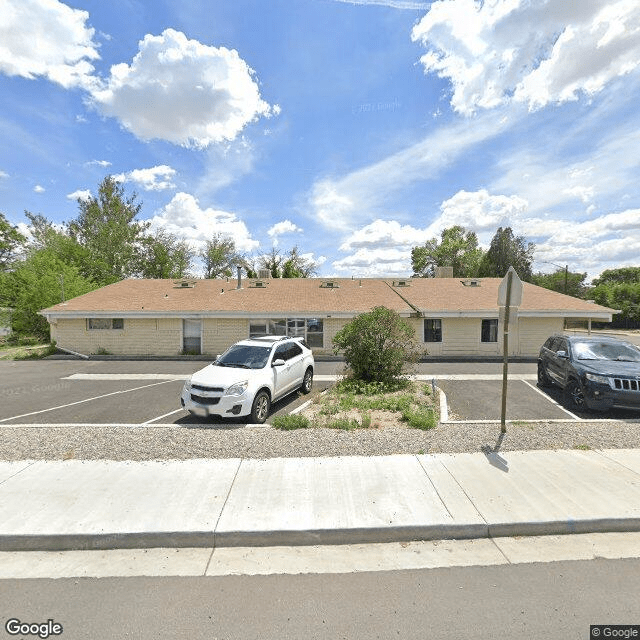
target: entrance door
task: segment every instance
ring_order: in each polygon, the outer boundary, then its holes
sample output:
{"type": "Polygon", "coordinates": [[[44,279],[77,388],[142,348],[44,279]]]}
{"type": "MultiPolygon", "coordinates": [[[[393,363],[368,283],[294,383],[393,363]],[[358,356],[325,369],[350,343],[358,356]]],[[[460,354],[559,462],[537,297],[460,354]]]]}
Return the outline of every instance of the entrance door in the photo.
{"type": "Polygon", "coordinates": [[[201,320],[184,320],[183,322],[183,352],[190,354],[201,354],[201,320]]]}

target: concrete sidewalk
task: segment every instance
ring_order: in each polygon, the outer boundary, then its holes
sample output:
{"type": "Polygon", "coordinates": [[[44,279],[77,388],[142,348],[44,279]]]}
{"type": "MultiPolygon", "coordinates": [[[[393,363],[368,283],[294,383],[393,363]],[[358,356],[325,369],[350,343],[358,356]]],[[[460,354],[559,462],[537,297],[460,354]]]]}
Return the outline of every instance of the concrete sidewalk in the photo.
{"type": "Polygon", "coordinates": [[[32,461],[0,462],[0,551],[182,547],[309,545],[620,531],[640,531],[640,450],[571,451],[567,450],[469,454],[406,455],[370,457],[199,460],[139,462],[90,461],[32,461]]]}

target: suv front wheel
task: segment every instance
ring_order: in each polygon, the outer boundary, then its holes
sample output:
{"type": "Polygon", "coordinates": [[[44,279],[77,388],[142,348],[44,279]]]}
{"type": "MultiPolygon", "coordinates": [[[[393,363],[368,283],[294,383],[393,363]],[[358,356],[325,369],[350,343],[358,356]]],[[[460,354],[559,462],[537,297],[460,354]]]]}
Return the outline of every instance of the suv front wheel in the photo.
{"type": "Polygon", "coordinates": [[[306,371],[302,382],[301,389],[302,393],[307,394],[311,391],[313,384],[313,371],[310,366],[306,371]]]}
{"type": "Polygon", "coordinates": [[[580,382],[575,379],[571,379],[565,388],[564,392],[567,403],[569,404],[571,408],[584,410],[586,408],[584,391],[580,382]]]}
{"type": "Polygon", "coordinates": [[[260,424],[264,423],[269,413],[270,407],[270,398],[268,393],[264,390],[257,393],[252,404],[251,419],[253,423],[260,424]]]}

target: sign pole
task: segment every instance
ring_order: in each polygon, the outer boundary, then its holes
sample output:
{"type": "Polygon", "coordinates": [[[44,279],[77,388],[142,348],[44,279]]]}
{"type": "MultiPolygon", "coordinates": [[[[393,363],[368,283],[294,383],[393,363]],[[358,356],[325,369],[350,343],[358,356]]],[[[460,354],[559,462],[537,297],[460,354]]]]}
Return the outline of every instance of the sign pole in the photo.
{"type": "Polygon", "coordinates": [[[508,347],[509,325],[512,279],[513,273],[510,269],[507,274],[505,310],[503,333],[503,373],[502,396],[501,419],[501,433],[506,434],[506,426],[505,422],[506,412],[507,387],[508,373],[508,347]]]}

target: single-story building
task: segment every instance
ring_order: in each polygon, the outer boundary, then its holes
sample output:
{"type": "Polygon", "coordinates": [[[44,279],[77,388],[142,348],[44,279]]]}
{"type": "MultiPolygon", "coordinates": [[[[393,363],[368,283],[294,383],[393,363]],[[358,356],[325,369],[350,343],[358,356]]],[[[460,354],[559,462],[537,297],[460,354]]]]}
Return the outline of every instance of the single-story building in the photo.
{"type": "MultiPolygon", "coordinates": [[[[431,357],[499,356],[502,352],[502,320],[497,302],[500,278],[420,278],[396,279],[376,278],[301,278],[297,279],[201,279],[166,280],[129,279],[102,288],[41,311],[50,323],[52,339],[62,348],[85,354],[98,354],[174,356],[183,353],[219,354],[236,341],[252,336],[275,334],[303,336],[316,354],[332,354],[335,333],[355,316],[376,306],[384,306],[396,311],[414,327],[417,337],[431,357]]],[[[533,356],[549,335],[563,330],[566,318],[610,322],[615,310],[524,282],[522,304],[511,312],[509,330],[511,356],[533,356]]]]}

